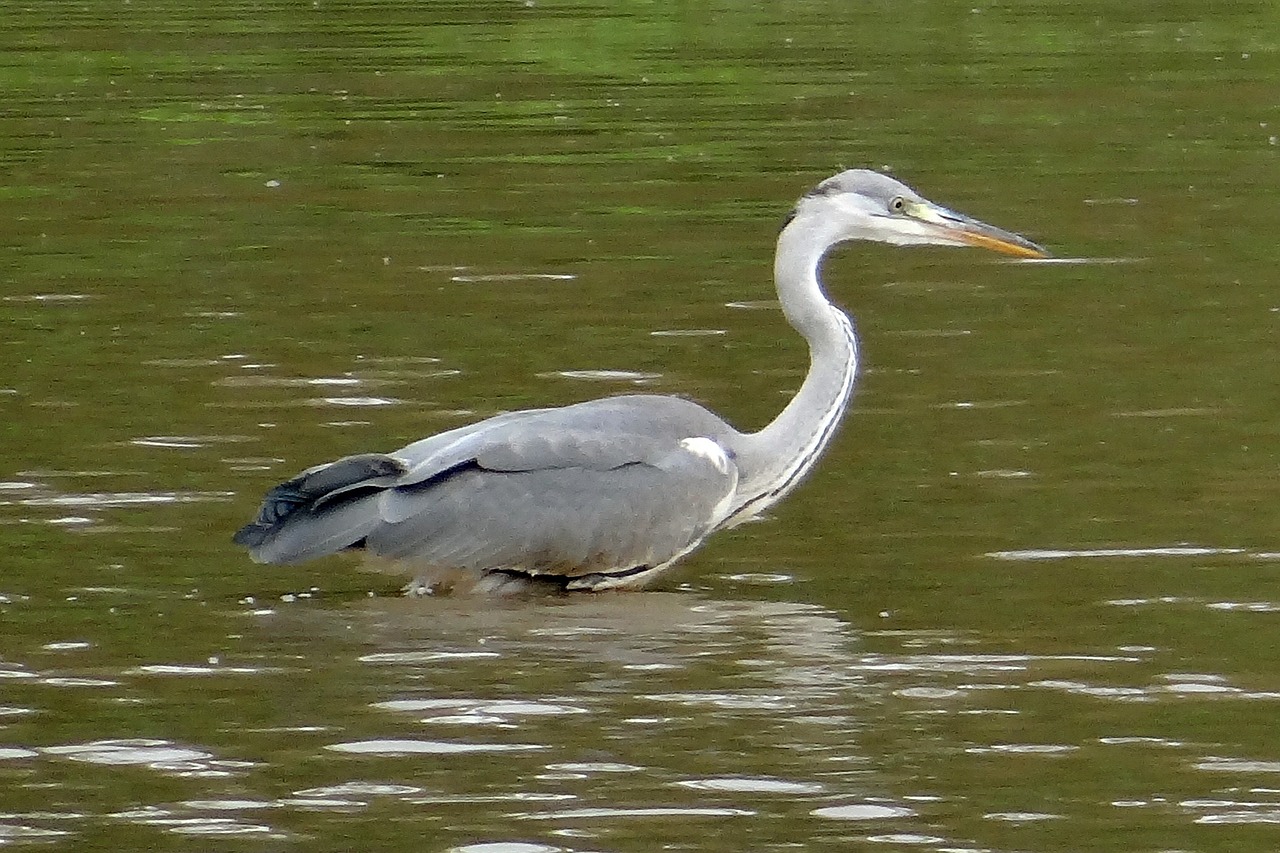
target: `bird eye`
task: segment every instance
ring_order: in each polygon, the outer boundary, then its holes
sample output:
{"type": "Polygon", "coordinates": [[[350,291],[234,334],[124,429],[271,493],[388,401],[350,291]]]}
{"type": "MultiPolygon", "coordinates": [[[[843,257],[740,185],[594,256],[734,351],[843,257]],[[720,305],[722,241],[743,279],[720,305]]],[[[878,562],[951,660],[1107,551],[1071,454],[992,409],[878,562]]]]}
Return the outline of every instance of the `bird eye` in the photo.
{"type": "Polygon", "coordinates": [[[892,199],[889,205],[890,211],[894,213],[901,213],[905,211],[906,205],[906,200],[900,196],[892,199]]]}

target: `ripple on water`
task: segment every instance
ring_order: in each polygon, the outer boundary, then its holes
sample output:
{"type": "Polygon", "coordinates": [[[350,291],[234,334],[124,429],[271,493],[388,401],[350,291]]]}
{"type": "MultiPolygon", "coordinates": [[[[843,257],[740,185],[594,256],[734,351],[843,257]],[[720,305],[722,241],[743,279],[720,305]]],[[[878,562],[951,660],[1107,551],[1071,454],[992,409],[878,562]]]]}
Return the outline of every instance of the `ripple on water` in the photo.
{"type": "Polygon", "coordinates": [[[558,273],[499,273],[497,274],[462,274],[451,276],[450,281],[462,283],[477,283],[523,281],[568,281],[577,279],[576,274],[558,273]]]}
{"type": "Polygon", "coordinates": [[[388,757],[430,754],[434,755],[497,752],[528,751],[546,749],[545,745],[527,744],[474,743],[463,742],[408,739],[372,739],[370,740],[340,743],[327,745],[325,749],[336,752],[349,754],[388,757]]]}
{"type": "Polygon", "coordinates": [[[3,297],[3,301],[10,302],[42,303],[75,302],[88,300],[92,298],[91,294],[73,293],[44,293],[40,294],[12,295],[3,297]]]}
{"type": "Polygon", "coordinates": [[[288,838],[288,834],[267,825],[247,823],[230,818],[186,818],[174,819],[167,827],[167,831],[179,835],[203,836],[238,837],[248,836],[273,838],[282,840],[288,838]]]}
{"type": "Polygon", "coordinates": [[[114,493],[108,492],[53,495],[19,500],[15,503],[23,506],[40,507],[67,507],[114,508],[154,504],[172,504],[227,501],[235,496],[235,492],[223,491],[205,491],[203,492],[131,492],[114,493]]]}
{"type": "Polygon", "coordinates": [[[0,846],[11,844],[24,844],[46,842],[72,835],[69,831],[51,829],[14,824],[0,824],[0,846]]]}
{"type": "Polygon", "coordinates": [[[328,377],[280,377],[261,375],[239,375],[216,380],[212,384],[219,387],[248,388],[270,387],[275,388],[341,387],[349,387],[386,383],[378,383],[352,376],[328,377]]]}
{"type": "Polygon", "coordinates": [[[187,676],[261,674],[282,672],[280,668],[270,667],[207,665],[166,664],[149,664],[136,667],[123,671],[127,675],[168,675],[187,676]]]}
{"type": "Polygon", "coordinates": [[[456,713],[451,716],[426,718],[422,722],[472,722],[503,721],[511,717],[559,716],[591,713],[588,709],[576,706],[532,701],[466,699],[423,699],[419,700],[395,700],[373,703],[372,707],[388,710],[413,712],[432,711],[451,711],[456,713]]]}
{"type": "Polygon", "coordinates": [[[1263,761],[1248,759],[1209,756],[1202,759],[1193,765],[1194,769],[1214,772],[1245,773],[1280,773],[1280,761],[1263,761]]]}
{"type": "Polygon", "coordinates": [[[982,815],[984,819],[989,820],[1013,823],[1027,823],[1062,819],[1062,815],[1034,812],[995,812],[982,815]]]}
{"type": "Polygon", "coordinates": [[[985,556],[996,559],[1015,561],[1055,560],[1079,558],[1158,557],[1210,556],[1247,553],[1247,549],[1239,548],[1206,547],[1196,546],[1169,546],[1162,547],[1107,548],[1091,549],[1031,549],[987,552],[985,556]]]}
{"type": "Polygon", "coordinates": [[[612,381],[629,382],[639,384],[653,381],[661,378],[662,374],[633,371],[600,369],[587,369],[585,370],[566,370],[549,373],[538,374],[539,378],[564,378],[591,381],[612,381]]]}
{"type": "Polygon", "coordinates": [[[278,808],[280,803],[271,801],[226,799],[224,800],[190,800],[179,804],[189,809],[209,811],[245,811],[278,808]]]}
{"type": "Polygon", "coordinates": [[[709,337],[726,335],[727,331],[722,329],[670,329],[668,330],[659,330],[651,331],[650,335],[656,337],[709,337]]]}
{"type": "Polygon", "coordinates": [[[64,756],[74,760],[107,765],[146,765],[167,764],[171,762],[186,762],[213,758],[212,754],[196,749],[177,746],[165,741],[144,739],[128,740],[108,740],[79,744],[44,747],[41,751],[47,754],[64,756]]]}
{"type": "Polygon", "coordinates": [[[345,397],[333,397],[313,398],[303,401],[305,405],[320,407],[327,406],[350,407],[381,407],[399,405],[405,401],[396,398],[355,396],[347,396],[345,397]]]}
{"type": "Polygon", "coordinates": [[[360,796],[390,796],[397,797],[417,795],[424,792],[423,788],[409,785],[390,783],[379,783],[360,781],[352,781],[334,785],[305,789],[294,792],[294,796],[308,798],[326,798],[360,796]]]}
{"type": "Polygon", "coordinates": [[[904,806],[888,805],[877,803],[853,803],[837,806],[829,806],[811,810],[810,815],[831,819],[856,821],[894,819],[914,816],[916,812],[912,809],[904,806]]]}
{"type": "Polygon", "coordinates": [[[266,825],[246,823],[230,817],[192,816],[181,815],[153,805],[110,814],[108,817],[138,825],[162,828],[171,833],[182,835],[209,836],[262,836],[277,839],[286,839],[289,835],[266,825]]]}
{"type": "Polygon", "coordinates": [[[528,820],[591,819],[644,817],[715,817],[752,816],[758,813],[749,809],[722,807],[670,807],[613,808],[607,807],[597,807],[573,809],[542,813],[527,813],[512,816],[528,820]]]}
{"type": "Polygon", "coordinates": [[[771,778],[741,777],[721,777],[684,781],[673,783],[678,786],[696,790],[737,793],[786,794],[818,794],[824,791],[825,787],[819,783],[797,782],[771,778]]]}
{"type": "Polygon", "coordinates": [[[550,771],[587,774],[596,773],[631,773],[645,770],[643,766],[612,762],[563,762],[546,765],[546,769],[550,771]]]}
{"type": "MultiPolygon", "coordinates": [[[[501,655],[493,651],[409,651],[399,652],[373,653],[358,657],[358,661],[364,663],[387,663],[408,664],[430,663],[448,660],[459,660],[497,658],[501,655]]],[[[381,707],[382,703],[376,705],[381,707]]]]}
{"type": "Polygon", "coordinates": [[[166,740],[141,739],[115,739],[76,744],[43,747],[38,751],[47,755],[62,757],[75,761],[108,766],[144,766],[157,771],[184,777],[215,778],[227,777],[254,765],[249,762],[214,759],[212,753],[196,748],[180,746],[166,740]]]}
{"type": "Polygon", "coordinates": [[[947,840],[941,837],[921,835],[912,833],[893,833],[891,834],[873,835],[866,838],[867,842],[907,845],[934,845],[943,843],[947,840]]]}
{"type": "Polygon", "coordinates": [[[0,747],[0,761],[38,757],[39,753],[34,750],[17,747],[0,747]]]}
{"type": "Polygon", "coordinates": [[[561,853],[565,848],[521,842],[483,842],[450,848],[445,853],[561,853]]]}
{"type": "Polygon", "coordinates": [[[707,705],[717,708],[726,708],[742,711],[784,711],[796,707],[796,703],[784,696],[768,694],[738,693],[647,693],[639,698],[657,702],[673,702],[683,705],[707,705]]]}
{"type": "Polygon", "coordinates": [[[253,441],[252,437],[237,435],[194,435],[192,436],[145,436],[130,440],[128,444],[141,447],[149,447],[169,449],[198,449],[214,444],[229,444],[253,441]]]}
{"type": "Polygon", "coordinates": [[[965,752],[971,754],[1025,754],[1048,755],[1060,755],[1076,751],[1080,748],[1074,745],[1060,744],[994,744],[989,746],[966,748],[965,752]]]}
{"type": "Polygon", "coordinates": [[[1192,699],[1227,699],[1257,701],[1274,701],[1280,698],[1280,692],[1270,691],[1250,691],[1227,684],[1223,676],[1210,674],[1168,674],[1162,677],[1170,683],[1150,685],[1144,687],[1130,686],[1097,685],[1069,680],[1044,680],[1029,682],[1028,686],[1059,690],[1068,693],[1125,702],[1149,702],[1181,698],[1192,699]]]}

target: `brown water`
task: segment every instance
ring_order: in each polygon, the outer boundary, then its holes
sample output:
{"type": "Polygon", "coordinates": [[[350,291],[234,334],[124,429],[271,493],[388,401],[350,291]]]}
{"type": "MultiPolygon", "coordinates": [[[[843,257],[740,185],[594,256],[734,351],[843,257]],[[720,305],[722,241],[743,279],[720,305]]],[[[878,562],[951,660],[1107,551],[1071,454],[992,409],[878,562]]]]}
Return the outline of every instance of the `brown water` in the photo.
{"type": "Polygon", "coordinates": [[[0,32],[4,458],[0,470],[0,843],[60,849],[410,850],[515,853],[678,850],[1227,851],[1276,849],[1280,809],[1275,512],[1277,261],[1277,43],[1269,4],[858,4],[314,3],[88,3],[11,4],[0,32]],[[497,411],[639,389],[690,395],[750,429],[774,415],[803,375],[804,347],[773,308],[768,273],[776,225],[799,192],[842,166],[888,166],[931,198],[1042,241],[1067,262],[1015,265],[970,252],[853,247],[827,265],[831,290],[858,315],[868,366],[846,429],[813,478],[766,522],[717,537],[658,592],[529,604],[406,599],[343,559],[279,570],[255,566],[228,541],[270,484],[322,459],[401,443],[497,411]]]}

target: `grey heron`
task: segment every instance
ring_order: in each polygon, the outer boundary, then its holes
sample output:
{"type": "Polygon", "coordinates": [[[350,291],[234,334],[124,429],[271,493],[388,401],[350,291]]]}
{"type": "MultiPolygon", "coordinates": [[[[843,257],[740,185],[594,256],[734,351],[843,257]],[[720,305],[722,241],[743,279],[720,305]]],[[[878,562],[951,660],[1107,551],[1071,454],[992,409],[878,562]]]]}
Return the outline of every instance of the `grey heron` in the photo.
{"type": "Polygon", "coordinates": [[[798,391],[775,419],[758,432],[740,432],[703,406],[681,397],[640,394],[609,397],[560,407],[509,412],[422,439],[390,454],[362,453],[313,467],[268,491],[256,519],[233,537],[258,561],[285,565],[355,548],[417,573],[408,590],[421,593],[454,587],[482,592],[513,592],[535,587],[590,591],[644,587],[712,534],[755,517],[793,490],[828,446],[848,406],[858,368],[858,343],[851,319],[827,299],[819,275],[822,258],[837,243],[864,240],[900,245],[975,246],[1022,258],[1048,257],[1044,249],[1026,239],[931,203],[895,178],[855,168],[826,179],[800,198],[778,236],[774,267],[777,294],[787,321],[808,341],[811,365],[798,391]]]}

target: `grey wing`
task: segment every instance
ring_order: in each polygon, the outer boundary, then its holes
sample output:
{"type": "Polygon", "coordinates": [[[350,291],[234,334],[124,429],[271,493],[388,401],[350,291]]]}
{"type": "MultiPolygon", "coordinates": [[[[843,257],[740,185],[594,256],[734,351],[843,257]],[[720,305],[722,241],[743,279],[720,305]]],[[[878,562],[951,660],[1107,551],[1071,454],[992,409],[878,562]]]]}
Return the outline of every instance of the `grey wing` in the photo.
{"type": "Polygon", "coordinates": [[[707,410],[678,398],[635,396],[606,399],[570,407],[513,413],[421,440],[392,455],[364,454],[312,469],[269,492],[258,519],[236,535],[261,562],[295,562],[350,547],[363,547],[371,553],[457,569],[499,569],[566,577],[627,571],[665,564],[693,547],[725,518],[738,482],[731,451],[733,431],[707,410]]]}
{"type": "Polygon", "coordinates": [[[386,491],[379,500],[382,523],[366,535],[365,546],[370,553],[437,566],[477,571],[505,570],[538,576],[574,577],[634,572],[666,564],[700,542],[726,515],[737,484],[737,469],[722,448],[705,438],[674,442],[633,435],[613,436],[606,449],[597,433],[561,433],[550,447],[539,443],[529,449],[514,443],[480,454],[474,462],[435,479],[386,491]],[[497,466],[485,460],[488,455],[501,458],[497,466]]]}

